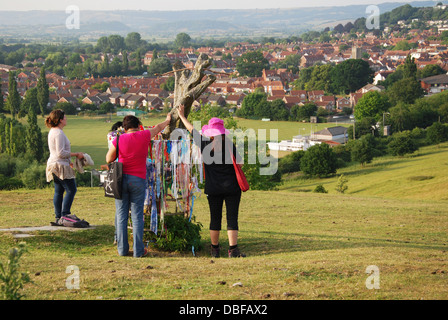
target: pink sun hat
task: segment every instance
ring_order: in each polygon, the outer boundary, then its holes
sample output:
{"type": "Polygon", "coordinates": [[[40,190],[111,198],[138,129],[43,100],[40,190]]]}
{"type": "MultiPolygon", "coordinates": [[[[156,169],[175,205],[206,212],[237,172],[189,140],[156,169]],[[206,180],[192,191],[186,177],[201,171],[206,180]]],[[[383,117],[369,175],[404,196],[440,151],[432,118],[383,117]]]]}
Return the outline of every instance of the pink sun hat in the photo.
{"type": "Polygon", "coordinates": [[[219,135],[226,134],[226,135],[230,133],[231,132],[224,127],[224,122],[222,119],[218,118],[211,118],[208,123],[208,125],[204,125],[201,130],[204,135],[209,137],[213,137],[219,135]]]}

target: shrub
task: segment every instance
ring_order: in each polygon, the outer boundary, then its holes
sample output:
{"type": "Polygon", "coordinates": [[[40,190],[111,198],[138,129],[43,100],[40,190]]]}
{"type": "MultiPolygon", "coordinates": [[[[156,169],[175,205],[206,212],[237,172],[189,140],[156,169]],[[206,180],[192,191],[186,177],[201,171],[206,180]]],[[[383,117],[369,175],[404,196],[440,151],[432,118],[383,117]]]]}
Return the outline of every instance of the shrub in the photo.
{"type": "Polygon", "coordinates": [[[305,153],[305,151],[296,151],[284,157],[279,160],[279,165],[278,169],[282,174],[296,172],[300,171],[300,161],[303,156],[305,153]]]}
{"type": "Polygon", "coordinates": [[[46,187],[48,184],[46,180],[46,166],[44,165],[40,165],[36,163],[33,163],[29,168],[25,169],[21,175],[20,176],[23,184],[26,188],[31,189],[38,189],[46,187]]]}
{"type": "Polygon", "coordinates": [[[305,153],[302,158],[300,163],[300,167],[302,171],[306,174],[311,176],[324,177],[336,173],[337,167],[337,160],[335,155],[332,149],[327,145],[327,144],[323,143],[309,148],[305,153]]]}
{"type": "Polygon", "coordinates": [[[347,184],[348,180],[343,174],[338,178],[336,189],[336,191],[343,194],[348,188],[347,184]]]}
{"type": "Polygon", "coordinates": [[[431,126],[427,128],[427,136],[426,134],[427,139],[430,144],[438,144],[440,143],[448,140],[448,126],[444,125],[439,122],[434,122],[431,126]]]}
{"type": "Polygon", "coordinates": [[[17,178],[13,177],[6,177],[2,174],[0,174],[0,190],[13,190],[18,189],[23,187],[23,184],[21,180],[17,178]]]}
{"type": "Polygon", "coordinates": [[[146,236],[152,245],[159,249],[172,252],[176,251],[180,252],[192,250],[192,246],[197,250],[201,250],[201,239],[200,232],[203,224],[196,222],[193,216],[191,222],[182,215],[166,215],[164,219],[164,231],[157,237],[152,233],[146,236]]]}
{"type": "Polygon", "coordinates": [[[391,139],[388,146],[391,154],[395,156],[403,156],[403,155],[412,153],[419,149],[418,148],[418,147],[411,135],[411,131],[402,131],[404,132],[396,133],[394,134],[391,139]]]}
{"type": "Polygon", "coordinates": [[[315,193],[328,193],[328,192],[324,187],[322,184],[318,184],[320,185],[317,185],[315,189],[312,191],[315,193]]]}
{"type": "Polygon", "coordinates": [[[350,148],[352,161],[360,162],[362,166],[367,163],[371,162],[375,156],[381,155],[381,150],[376,150],[380,140],[376,140],[374,136],[370,134],[366,134],[359,139],[358,140],[350,141],[350,148]]]}
{"type": "Polygon", "coordinates": [[[20,291],[23,287],[24,284],[31,282],[30,278],[28,274],[19,272],[19,268],[20,266],[19,261],[23,254],[27,252],[25,245],[26,244],[20,243],[18,248],[13,248],[9,250],[8,260],[6,264],[0,263],[0,280],[2,283],[0,287],[0,300],[19,300],[24,296],[20,294],[20,291]]]}

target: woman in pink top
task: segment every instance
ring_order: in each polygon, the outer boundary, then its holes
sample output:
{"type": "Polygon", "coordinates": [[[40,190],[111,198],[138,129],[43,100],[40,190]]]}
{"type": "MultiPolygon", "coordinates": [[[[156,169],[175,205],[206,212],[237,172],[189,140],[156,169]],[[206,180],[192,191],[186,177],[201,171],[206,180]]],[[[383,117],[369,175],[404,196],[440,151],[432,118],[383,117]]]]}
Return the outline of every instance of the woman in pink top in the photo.
{"type": "Polygon", "coordinates": [[[123,173],[122,200],[115,199],[116,209],[116,230],[118,254],[125,257],[129,252],[127,226],[130,208],[133,226],[133,241],[134,257],[141,257],[146,255],[146,249],[144,248],[143,237],[144,224],[143,213],[146,185],[146,161],[151,137],[156,135],[160,132],[170,123],[171,115],[169,114],[165,121],[148,130],[140,130],[140,120],[134,116],[126,116],[123,120],[123,127],[126,133],[119,136],[118,143],[119,154],[117,155],[117,139],[114,140],[106,156],[107,163],[113,162],[118,157],[118,161],[123,163],[123,173]]]}

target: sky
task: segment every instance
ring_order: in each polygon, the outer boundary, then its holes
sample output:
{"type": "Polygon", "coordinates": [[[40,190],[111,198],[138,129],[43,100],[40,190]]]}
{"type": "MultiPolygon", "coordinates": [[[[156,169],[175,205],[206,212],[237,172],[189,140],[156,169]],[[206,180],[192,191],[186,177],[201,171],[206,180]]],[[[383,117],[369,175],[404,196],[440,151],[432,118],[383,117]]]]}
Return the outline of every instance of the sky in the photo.
{"type": "MultiPolygon", "coordinates": [[[[65,10],[68,6],[75,5],[81,10],[160,10],[164,11],[181,10],[214,9],[246,9],[291,8],[329,6],[362,5],[374,5],[389,2],[397,2],[408,3],[413,1],[393,0],[341,0],[337,1],[331,0],[246,0],[149,0],[37,0],[18,0],[14,1],[0,0],[0,11],[52,10],[65,10]]],[[[440,1],[433,1],[436,3],[440,1]]]]}

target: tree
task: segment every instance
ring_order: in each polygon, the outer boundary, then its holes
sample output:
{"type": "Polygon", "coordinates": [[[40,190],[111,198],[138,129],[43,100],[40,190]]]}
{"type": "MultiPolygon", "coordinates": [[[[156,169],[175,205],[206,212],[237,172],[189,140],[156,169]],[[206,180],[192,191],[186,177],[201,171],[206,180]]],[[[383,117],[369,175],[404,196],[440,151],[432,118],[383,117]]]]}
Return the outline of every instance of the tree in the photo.
{"type": "Polygon", "coordinates": [[[414,125],[412,117],[409,106],[407,104],[400,102],[395,106],[389,109],[390,115],[390,120],[392,128],[395,132],[399,131],[410,130],[414,127],[414,125]]]}
{"type": "Polygon", "coordinates": [[[300,162],[302,158],[305,153],[305,151],[301,150],[299,151],[293,152],[286,156],[281,158],[279,161],[279,165],[278,169],[282,174],[296,172],[300,171],[300,162]]]}
{"type": "Polygon", "coordinates": [[[276,64],[275,62],[274,68],[278,69],[281,68],[285,68],[289,70],[290,72],[294,73],[298,73],[301,60],[301,56],[298,54],[291,54],[293,55],[288,55],[285,59],[281,60],[279,60],[276,64]]]}
{"type": "Polygon", "coordinates": [[[327,92],[331,90],[331,82],[330,75],[334,67],[330,65],[316,65],[312,70],[311,76],[309,80],[305,85],[305,90],[311,91],[312,90],[323,90],[327,92]]]}
{"type": "Polygon", "coordinates": [[[302,158],[300,162],[300,169],[307,175],[311,176],[324,177],[336,173],[337,167],[337,160],[335,155],[333,151],[328,144],[323,143],[311,147],[306,151],[302,158]]]}
{"type": "Polygon", "coordinates": [[[373,160],[374,154],[374,149],[375,145],[374,138],[371,134],[363,135],[360,139],[350,142],[351,157],[352,161],[360,162],[363,167],[365,163],[369,163],[373,160]]]}
{"type": "Polygon", "coordinates": [[[374,74],[374,71],[370,68],[369,63],[361,59],[349,59],[337,65],[332,69],[331,74],[332,92],[336,94],[342,92],[346,94],[357,91],[358,90],[367,84],[372,82],[374,74]]]}
{"type": "Polygon", "coordinates": [[[388,89],[387,94],[390,100],[393,104],[397,104],[399,102],[403,102],[408,104],[412,104],[419,98],[424,97],[424,91],[419,82],[415,78],[409,77],[408,78],[404,78],[396,82],[388,89]]]}
{"type": "Polygon", "coordinates": [[[348,180],[343,174],[341,174],[338,179],[336,189],[337,192],[344,194],[345,192],[348,188],[347,184],[348,180]]]}
{"type": "Polygon", "coordinates": [[[247,118],[252,117],[255,115],[255,109],[256,111],[258,105],[264,101],[267,101],[265,93],[258,92],[254,92],[244,97],[241,108],[237,110],[237,115],[243,117],[247,118]]]}
{"type": "Polygon", "coordinates": [[[185,116],[188,117],[193,103],[217,78],[213,74],[205,75],[205,71],[212,63],[211,59],[205,54],[200,54],[193,69],[194,70],[186,69],[180,61],[176,61],[173,66],[173,70],[175,78],[174,99],[174,104],[171,112],[171,121],[169,125],[165,130],[163,135],[164,139],[167,139],[175,128],[184,128],[184,126],[178,115],[178,109],[181,104],[185,107],[185,116]]]}
{"type": "Polygon", "coordinates": [[[397,133],[396,133],[391,137],[391,141],[389,142],[388,147],[392,155],[397,156],[403,156],[403,155],[415,152],[418,148],[412,136],[410,131],[405,131],[397,133]]]}
{"type": "Polygon", "coordinates": [[[139,33],[135,32],[128,33],[124,41],[126,46],[130,51],[134,51],[141,46],[142,42],[141,36],[139,33]]]}
{"type": "Polygon", "coordinates": [[[123,54],[122,70],[126,75],[126,73],[129,69],[129,63],[127,51],[124,51],[123,54]]]}
{"type": "Polygon", "coordinates": [[[37,99],[39,104],[40,112],[42,114],[42,118],[45,114],[46,110],[49,100],[49,86],[46,80],[46,76],[45,69],[43,66],[40,71],[40,76],[37,83],[37,99]]]}
{"type": "Polygon", "coordinates": [[[387,111],[390,105],[387,96],[376,91],[370,91],[362,96],[359,100],[355,107],[354,114],[356,120],[361,120],[364,118],[369,117],[374,118],[378,121],[382,118],[383,112],[387,111]]]}
{"type": "Polygon", "coordinates": [[[4,112],[4,100],[2,90],[2,85],[0,80],[0,113],[4,112]]]}
{"type": "Polygon", "coordinates": [[[286,106],[285,102],[281,99],[277,99],[269,103],[269,116],[272,120],[277,121],[285,121],[289,119],[290,113],[286,106]]]}
{"type": "Polygon", "coordinates": [[[116,35],[110,35],[108,38],[108,43],[111,50],[115,53],[117,53],[126,48],[125,43],[125,42],[123,37],[115,34],[116,35]]]}
{"type": "Polygon", "coordinates": [[[172,70],[172,66],[170,61],[167,57],[162,57],[152,60],[151,63],[148,68],[148,74],[151,75],[159,75],[163,74],[172,70]]]}
{"type": "Polygon", "coordinates": [[[9,74],[9,80],[8,93],[9,93],[6,101],[7,107],[11,114],[13,119],[14,119],[17,113],[19,112],[21,104],[21,99],[19,94],[17,90],[17,83],[16,81],[14,72],[10,71],[9,74]]]}
{"type": "Polygon", "coordinates": [[[415,63],[415,58],[408,55],[403,66],[403,78],[409,78],[416,79],[417,71],[417,66],[415,63]]]}
{"type": "Polygon", "coordinates": [[[97,42],[97,46],[99,50],[99,51],[104,52],[108,52],[110,48],[109,41],[107,36],[103,36],[99,38],[97,42]]]}
{"type": "Polygon", "coordinates": [[[438,144],[443,142],[448,141],[448,126],[444,125],[439,122],[434,122],[431,126],[427,128],[426,137],[429,143],[434,144],[438,144]]]}
{"type": "Polygon", "coordinates": [[[190,45],[191,37],[186,33],[180,33],[176,35],[175,42],[175,46],[179,49],[184,48],[188,48],[190,45]]]}
{"type": "Polygon", "coordinates": [[[416,78],[419,79],[427,78],[428,77],[443,74],[447,73],[438,65],[436,64],[429,64],[431,65],[426,65],[423,69],[419,69],[417,72],[416,78]]]}
{"type": "Polygon", "coordinates": [[[42,159],[44,150],[43,151],[43,146],[42,135],[41,130],[37,123],[37,117],[33,107],[30,107],[28,111],[28,125],[26,137],[27,152],[27,156],[31,159],[37,160],[39,163],[42,159]]]}
{"type": "Polygon", "coordinates": [[[256,77],[261,77],[263,69],[269,70],[269,64],[268,60],[264,58],[263,54],[259,51],[251,51],[243,54],[238,60],[236,66],[237,70],[241,76],[256,77]]]}
{"type": "Polygon", "coordinates": [[[28,89],[26,93],[25,98],[21,106],[19,114],[19,118],[21,118],[27,115],[28,114],[30,109],[34,109],[33,110],[36,115],[40,109],[38,99],[38,89],[36,88],[30,88],[32,89],[28,89]]]}
{"type": "Polygon", "coordinates": [[[174,91],[175,84],[175,80],[174,77],[170,77],[162,84],[161,84],[160,88],[166,91],[174,91]]]}

